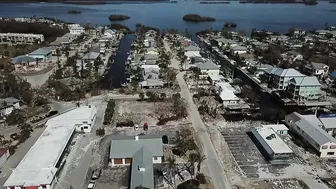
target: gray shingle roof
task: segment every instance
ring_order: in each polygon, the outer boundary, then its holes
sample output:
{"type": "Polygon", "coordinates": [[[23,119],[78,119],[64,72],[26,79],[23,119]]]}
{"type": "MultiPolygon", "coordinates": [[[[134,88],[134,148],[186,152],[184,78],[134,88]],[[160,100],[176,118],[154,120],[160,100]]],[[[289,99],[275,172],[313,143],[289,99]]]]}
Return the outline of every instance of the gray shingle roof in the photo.
{"type": "Polygon", "coordinates": [[[87,55],[86,53],[82,59],[85,60],[95,60],[99,57],[100,53],[94,52],[90,51],[92,52],[88,52],[87,55]]]}
{"type": "Polygon", "coordinates": [[[44,48],[40,48],[30,53],[30,55],[46,55],[50,53],[52,53],[50,48],[46,47],[42,47],[44,48]]]}
{"type": "Polygon", "coordinates": [[[211,62],[204,62],[206,63],[202,63],[196,64],[196,67],[200,68],[202,70],[215,70],[219,69],[219,66],[211,62]]]}
{"type": "Polygon", "coordinates": [[[26,55],[23,55],[19,56],[12,58],[12,63],[15,64],[25,63],[32,62],[36,61],[36,59],[26,55]]]}
{"type": "Polygon", "coordinates": [[[296,77],[303,76],[303,74],[302,74],[296,70],[292,68],[286,69],[277,68],[277,69],[274,73],[274,75],[277,75],[283,77],[296,77]]]}
{"type": "Polygon", "coordinates": [[[133,156],[140,148],[144,147],[148,148],[151,152],[153,156],[163,156],[163,148],[162,137],[160,136],[150,136],[142,135],[144,136],[139,136],[139,140],[135,140],[135,136],[116,136],[112,138],[110,152],[110,158],[124,158],[129,157],[127,158],[133,157],[133,156]]]}
{"type": "Polygon", "coordinates": [[[312,66],[316,69],[323,69],[324,65],[325,66],[327,65],[323,63],[312,62],[312,66]]]}
{"type": "Polygon", "coordinates": [[[144,147],[142,147],[135,153],[132,159],[131,178],[131,180],[130,189],[134,189],[138,186],[140,186],[152,189],[154,188],[154,180],[153,165],[152,158],[153,156],[148,148],[144,147]]]}
{"type": "Polygon", "coordinates": [[[192,45],[190,45],[186,47],[183,49],[186,51],[200,51],[200,48],[196,46],[192,45]]]}
{"type": "Polygon", "coordinates": [[[305,77],[294,78],[290,80],[293,82],[295,82],[296,86],[321,86],[321,85],[315,76],[303,76],[305,77]]]}

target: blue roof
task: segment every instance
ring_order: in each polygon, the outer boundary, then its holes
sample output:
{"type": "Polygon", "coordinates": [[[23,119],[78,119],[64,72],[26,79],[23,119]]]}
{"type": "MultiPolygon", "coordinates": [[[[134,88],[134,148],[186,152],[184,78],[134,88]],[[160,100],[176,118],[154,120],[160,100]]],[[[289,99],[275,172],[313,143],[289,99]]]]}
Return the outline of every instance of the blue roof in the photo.
{"type": "Polygon", "coordinates": [[[335,78],[336,78],[336,70],[334,70],[330,75],[335,78]]]}
{"type": "Polygon", "coordinates": [[[12,63],[14,64],[27,63],[36,61],[36,59],[26,55],[22,55],[12,58],[12,63]]]}

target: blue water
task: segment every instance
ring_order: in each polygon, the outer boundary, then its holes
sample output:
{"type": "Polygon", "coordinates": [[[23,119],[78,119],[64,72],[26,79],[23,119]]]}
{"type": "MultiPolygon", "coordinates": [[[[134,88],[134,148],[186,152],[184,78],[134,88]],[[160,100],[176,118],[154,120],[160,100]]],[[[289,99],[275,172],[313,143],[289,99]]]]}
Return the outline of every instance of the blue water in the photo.
{"type": "Polygon", "coordinates": [[[187,28],[189,32],[193,33],[206,28],[221,29],[224,22],[233,21],[238,24],[237,30],[245,30],[249,32],[254,28],[261,29],[267,29],[282,32],[287,32],[290,27],[300,27],[308,30],[322,28],[328,23],[329,25],[336,24],[336,4],[330,4],[327,2],[321,2],[316,6],[308,6],[301,4],[239,4],[237,1],[230,4],[200,4],[196,1],[183,1],[176,3],[134,3],[116,4],[94,5],[72,5],[55,3],[51,4],[47,3],[18,3],[0,4],[0,16],[5,17],[28,17],[32,16],[45,17],[55,17],[65,21],[79,23],[90,23],[94,25],[106,25],[110,23],[107,17],[111,14],[124,14],[129,15],[131,19],[120,22],[134,30],[135,24],[139,23],[156,27],[161,29],[172,28],[176,28],[184,31],[187,28]],[[201,15],[214,17],[218,20],[214,22],[200,23],[187,23],[182,20],[182,16],[189,13],[196,13],[201,15]],[[78,15],[67,14],[70,9],[80,10],[83,13],[78,15]]]}

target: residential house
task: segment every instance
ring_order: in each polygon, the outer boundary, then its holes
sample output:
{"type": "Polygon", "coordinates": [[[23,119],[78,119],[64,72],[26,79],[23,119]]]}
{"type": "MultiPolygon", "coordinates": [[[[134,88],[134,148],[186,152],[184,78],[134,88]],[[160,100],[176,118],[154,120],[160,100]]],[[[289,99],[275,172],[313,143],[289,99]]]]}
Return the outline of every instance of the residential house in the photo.
{"type": "Polygon", "coordinates": [[[205,60],[201,57],[195,56],[197,57],[191,57],[190,62],[190,63],[195,64],[204,63],[205,60]]]}
{"type": "Polygon", "coordinates": [[[0,148],[0,168],[2,168],[5,163],[6,163],[8,158],[9,158],[10,155],[9,150],[8,148],[0,148]]]}
{"type": "Polygon", "coordinates": [[[91,51],[87,53],[83,56],[82,60],[84,60],[86,62],[94,63],[94,61],[98,60],[99,56],[100,58],[100,53],[96,52],[93,52],[91,51]]]}
{"type": "Polygon", "coordinates": [[[105,29],[103,36],[104,37],[110,39],[111,39],[115,38],[117,34],[117,30],[113,30],[106,28],[105,29]]]}
{"type": "Polygon", "coordinates": [[[285,42],[289,40],[289,37],[285,35],[270,35],[266,37],[266,40],[269,42],[285,42]]]}
{"type": "Polygon", "coordinates": [[[207,76],[214,75],[219,75],[220,71],[220,67],[214,63],[210,61],[208,61],[208,62],[196,64],[195,66],[201,70],[202,75],[209,75],[207,76]]]}
{"type": "Polygon", "coordinates": [[[294,99],[298,101],[316,100],[320,98],[321,96],[321,85],[315,76],[306,76],[302,77],[292,78],[289,82],[287,91],[291,96],[294,99]]]}
{"type": "Polygon", "coordinates": [[[156,43],[155,38],[150,36],[146,36],[144,42],[145,47],[147,48],[152,47],[156,47],[156,43]]]}
{"type": "Polygon", "coordinates": [[[266,74],[270,77],[269,78],[273,83],[274,88],[281,90],[285,90],[286,89],[288,85],[290,80],[294,78],[301,78],[305,76],[293,68],[286,69],[278,68],[270,68],[266,70],[265,69],[266,74]]]}
{"type": "Polygon", "coordinates": [[[218,83],[223,82],[225,80],[224,76],[220,75],[209,75],[209,79],[210,79],[212,85],[214,85],[218,83]]]}
{"type": "Polygon", "coordinates": [[[70,26],[69,24],[69,29],[71,34],[77,35],[81,35],[81,34],[85,33],[85,29],[78,24],[71,24],[70,26]]]}
{"type": "Polygon", "coordinates": [[[159,58],[157,54],[145,54],[144,56],[145,64],[156,64],[156,62],[157,62],[159,58]]]}
{"type": "Polygon", "coordinates": [[[325,36],[329,30],[315,30],[315,34],[319,35],[320,36],[325,36]]]}
{"type": "Polygon", "coordinates": [[[295,51],[288,51],[288,52],[281,54],[281,56],[284,61],[289,61],[287,62],[292,63],[296,61],[302,61],[303,59],[303,55],[295,51]]]}
{"type": "Polygon", "coordinates": [[[219,97],[221,100],[224,106],[225,107],[230,105],[234,105],[239,103],[238,102],[240,101],[240,98],[239,98],[234,94],[235,90],[229,83],[223,82],[219,82],[214,85],[216,86],[218,90],[217,90],[219,97]]]}
{"type": "Polygon", "coordinates": [[[149,149],[152,155],[152,163],[162,163],[163,161],[163,147],[162,136],[141,135],[139,136],[116,136],[112,138],[110,150],[110,162],[112,167],[118,165],[129,165],[134,154],[143,147],[149,149]]]}
{"type": "Polygon", "coordinates": [[[230,48],[238,45],[237,41],[221,37],[222,38],[218,38],[214,40],[217,42],[218,46],[222,48],[222,49],[226,48],[230,48]]]}
{"type": "Polygon", "coordinates": [[[190,45],[184,48],[185,52],[185,57],[186,55],[189,60],[193,57],[201,57],[200,52],[201,49],[198,47],[194,45],[190,45]]]}
{"type": "Polygon", "coordinates": [[[30,53],[29,56],[36,59],[36,60],[44,62],[47,62],[52,60],[52,52],[51,48],[45,47],[41,47],[43,48],[40,48],[30,53]]]}
{"type": "Polygon", "coordinates": [[[22,55],[12,58],[12,59],[11,63],[14,65],[15,71],[18,71],[22,69],[25,70],[29,67],[31,66],[35,66],[36,64],[36,59],[27,55],[22,55]]]}
{"type": "Polygon", "coordinates": [[[159,54],[157,49],[153,47],[149,47],[151,48],[148,48],[146,53],[144,54],[151,54],[158,55],[159,54]]]}
{"type": "Polygon", "coordinates": [[[317,155],[322,158],[336,158],[336,139],[334,138],[321,128],[322,124],[319,120],[315,115],[302,115],[296,112],[290,114],[285,117],[285,122],[289,129],[297,134],[306,142],[317,151],[317,155]]]}
{"type": "Polygon", "coordinates": [[[238,45],[231,48],[231,53],[232,55],[241,54],[247,53],[248,50],[247,47],[238,45]]]}
{"type": "Polygon", "coordinates": [[[318,77],[320,78],[324,78],[328,76],[329,72],[329,66],[327,66],[327,65],[323,63],[311,62],[311,63],[306,65],[305,68],[308,73],[318,77]]]}
{"type": "Polygon", "coordinates": [[[290,28],[290,33],[289,34],[293,37],[294,37],[298,38],[306,35],[306,31],[304,29],[298,28],[292,28],[291,30],[290,28]]]}
{"type": "Polygon", "coordinates": [[[78,36],[74,34],[70,33],[68,33],[60,37],[56,38],[56,40],[50,44],[54,46],[64,45],[68,45],[74,41],[72,40],[75,40],[78,36]]]}
{"type": "Polygon", "coordinates": [[[8,114],[12,113],[12,111],[16,109],[20,109],[20,100],[17,99],[13,97],[7,97],[9,98],[4,98],[0,99],[0,110],[1,116],[5,116],[10,115],[8,114]]]}
{"type": "Polygon", "coordinates": [[[164,82],[159,78],[159,70],[155,68],[148,68],[144,70],[144,77],[143,75],[144,81],[141,82],[140,85],[141,88],[162,88],[164,86],[164,82]]]}

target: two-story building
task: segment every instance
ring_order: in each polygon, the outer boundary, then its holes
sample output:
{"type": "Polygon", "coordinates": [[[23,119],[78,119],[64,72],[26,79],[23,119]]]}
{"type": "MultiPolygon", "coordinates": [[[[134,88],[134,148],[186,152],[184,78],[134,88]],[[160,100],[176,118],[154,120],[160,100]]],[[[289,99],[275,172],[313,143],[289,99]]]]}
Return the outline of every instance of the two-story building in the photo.
{"type": "Polygon", "coordinates": [[[302,77],[292,78],[289,82],[287,90],[293,99],[298,100],[296,101],[316,100],[320,98],[321,96],[321,85],[315,76],[306,76],[302,77]]]}
{"type": "Polygon", "coordinates": [[[265,72],[268,76],[270,81],[272,82],[274,88],[280,90],[284,90],[286,89],[288,85],[290,80],[294,78],[301,78],[305,76],[293,68],[286,69],[278,68],[268,68],[270,69],[266,69],[265,72]]]}
{"type": "Polygon", "coordinates": [[[216,64],[210,61],[203,63],[195,64],[197,68],[199,68],[202,74],[202,75],[206,75],[206,77],[213,75],[219,75],[220,71],[220,67],[216,64]]]}
{"type": "Polygon", "coordinates": [[[70,33],[76,35],[80,35],[84,33],[85,33],[85,31],[84,27],[83,27],[78,24],[71,24],[70,26],[69,24],[69,29],[70,33]]]}
{"type": "Polygon", "coordinates": [[[311,62],[311,63],[306,65],[305,68],[308,73],[322,79],[323,78],[327,77],[329,73],[329,66],[323,63],[311,62]]]}

